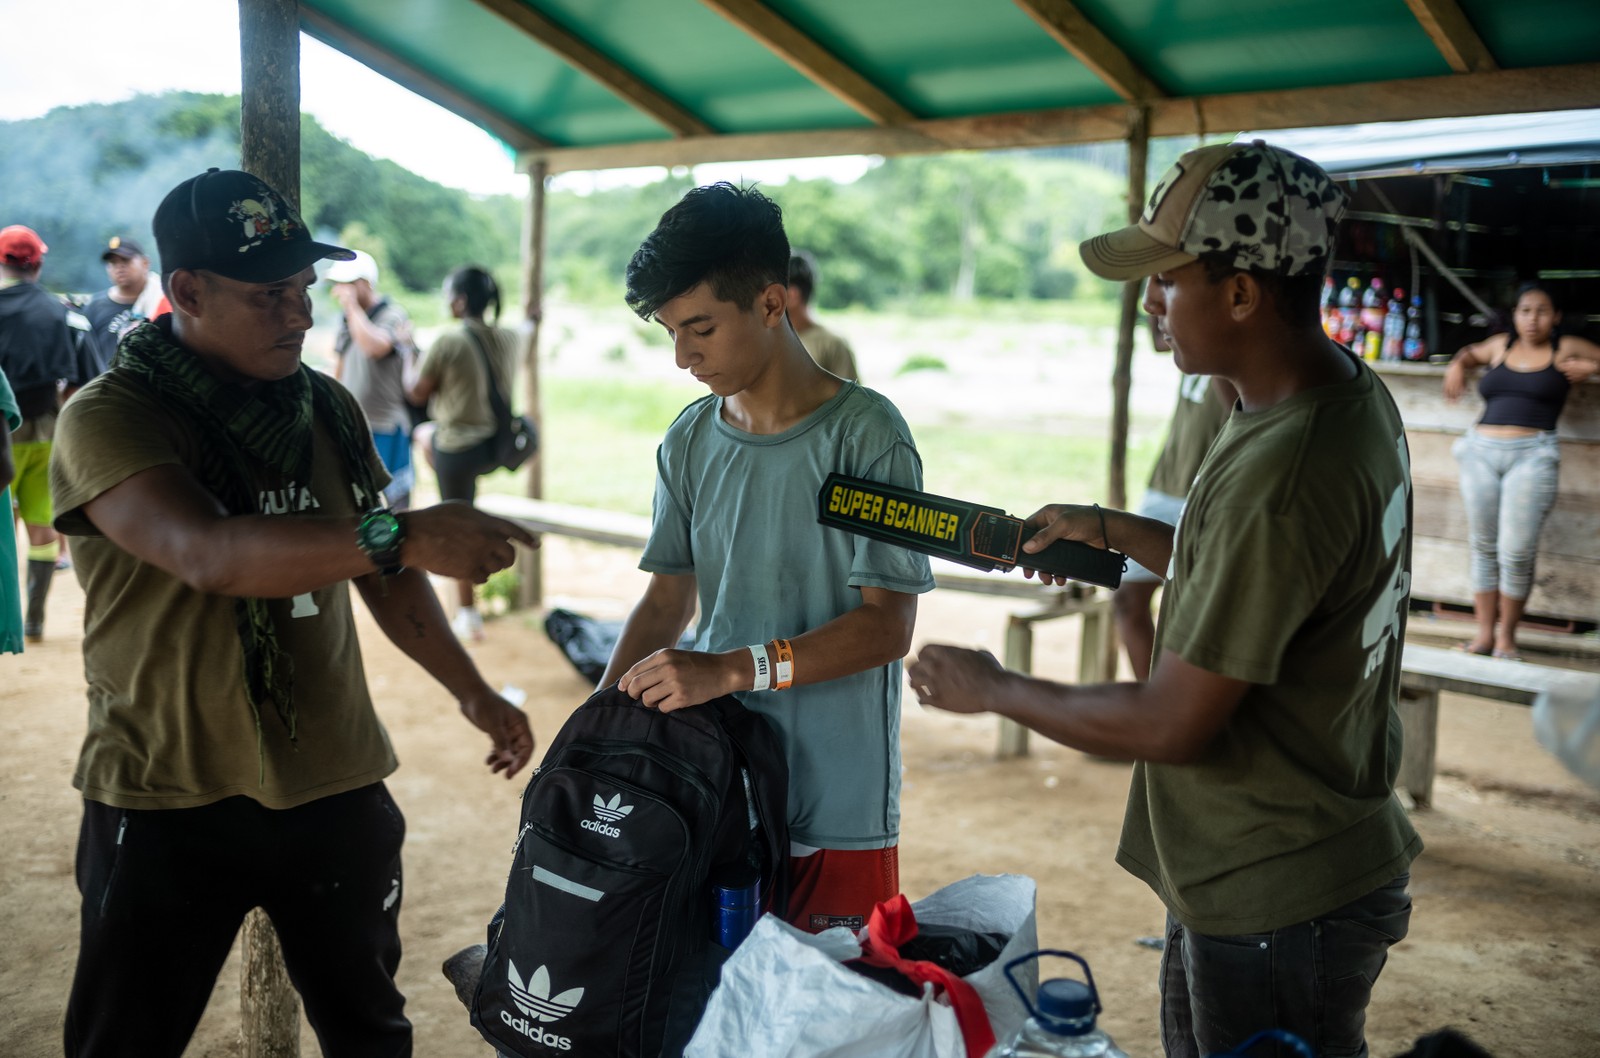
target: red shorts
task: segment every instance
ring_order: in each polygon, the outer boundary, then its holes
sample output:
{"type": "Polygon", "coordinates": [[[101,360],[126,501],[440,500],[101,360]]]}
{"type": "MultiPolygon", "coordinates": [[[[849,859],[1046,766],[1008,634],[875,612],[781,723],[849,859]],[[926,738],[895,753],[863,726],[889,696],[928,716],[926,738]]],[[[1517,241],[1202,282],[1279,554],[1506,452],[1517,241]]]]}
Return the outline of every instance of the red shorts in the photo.
{"type": "Polygon", "coordinates": [[[899,894],[898,857],[897,845],[881,849],[855,850],[822,849],[805,857],[789,857],[789,868],[791,892],[786,921],[800,929],[815,933],[834,926],[844,926],[856,931],[863,928],[876,904],[899,894]]]}

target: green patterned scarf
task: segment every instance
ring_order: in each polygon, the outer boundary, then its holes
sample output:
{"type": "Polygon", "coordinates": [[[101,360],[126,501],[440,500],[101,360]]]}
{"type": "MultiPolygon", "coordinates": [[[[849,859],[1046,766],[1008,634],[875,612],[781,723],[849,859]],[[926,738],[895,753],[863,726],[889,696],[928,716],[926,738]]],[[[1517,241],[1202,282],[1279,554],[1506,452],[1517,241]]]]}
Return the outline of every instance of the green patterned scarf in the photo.
{"type": "MultiPolygon", "coordinates": [[[[205,370],[197,356],[175,344],[169,316],[133,329],[121,342],[113,370],[135,378],[178,416],[197,425],[203,437],[196,477],[234,515],[258,513],[258,481],[264,471],[302,488],[310,486],[313,447],[312,420],[319,419],[332,430],[359,502],[375,506],[381,492],[368,460],[367,427],[348,402],[338,399],[329,380],[303,364],[290,377],[246,389],[221,382],[205,370]]],[[[281,649],[267,599],[242,597],[235,600],[237,628],[242,648],[246,689],[260,738],[261,702],[270,699],[293,741],[296,737],[292,657],[281,649]]]]}

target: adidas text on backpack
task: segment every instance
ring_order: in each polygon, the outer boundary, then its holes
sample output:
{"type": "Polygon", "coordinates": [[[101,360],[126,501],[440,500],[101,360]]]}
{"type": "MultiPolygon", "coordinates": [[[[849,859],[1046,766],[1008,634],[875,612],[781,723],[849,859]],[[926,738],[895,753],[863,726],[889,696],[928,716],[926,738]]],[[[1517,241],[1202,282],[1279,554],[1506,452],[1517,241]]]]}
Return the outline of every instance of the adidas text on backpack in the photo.
{"type": "Polygon", "coordinates": [[[521,823],[503,905],[490,924],[486,959],[471,1010],[473,1025],[503,1053],[528,1057],[568,1054],[576,1058],[655,1058],[680,1054],[698,1021],[727,951],[712,944],[712,875],[733,866],[758,869],[767,906],[782,911],[787,900],[786,764],[768,723],[730,697],[665,714],[648,709],[613,687],[598,692],[573,713],[554,740],[523,795],[521,823]]]}

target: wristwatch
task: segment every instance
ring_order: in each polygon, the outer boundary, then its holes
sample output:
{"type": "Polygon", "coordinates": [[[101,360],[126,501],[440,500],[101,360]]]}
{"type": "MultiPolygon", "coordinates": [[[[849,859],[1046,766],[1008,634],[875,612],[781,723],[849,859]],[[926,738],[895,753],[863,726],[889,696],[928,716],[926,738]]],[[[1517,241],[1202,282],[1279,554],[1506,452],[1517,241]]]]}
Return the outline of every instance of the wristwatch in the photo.
{"type": "Polygon", "coordinates": [[[375,508],[364,513],[356,531],[357,544],[383,576],[395,575],[403,569],[400,559],[400,550],[406,534],[406,527],[402,516],[384,508],[375,508]]]}

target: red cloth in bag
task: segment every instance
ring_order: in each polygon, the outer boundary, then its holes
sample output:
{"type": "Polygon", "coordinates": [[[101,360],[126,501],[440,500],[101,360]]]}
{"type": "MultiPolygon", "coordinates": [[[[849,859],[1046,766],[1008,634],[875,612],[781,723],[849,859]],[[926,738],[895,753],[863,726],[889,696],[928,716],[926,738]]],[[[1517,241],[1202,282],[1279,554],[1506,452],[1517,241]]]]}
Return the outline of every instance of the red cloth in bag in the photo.
{"type": "Polygon", "coordinates": [[[955,1012],[969,1058],[982,1058],[994,1045],[996,1041],[987,1013],[976,990],[962,978],[932,962],[907,960],[900,956],[899,949],[918,934],[918,927],[909,902],[902,893],[877,904],[870,917],[867,937],[862,946],[861,961],[873,966],[893,969],[917,984],[931,982],[943,990],[955,1012]]]}

